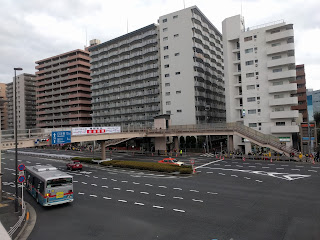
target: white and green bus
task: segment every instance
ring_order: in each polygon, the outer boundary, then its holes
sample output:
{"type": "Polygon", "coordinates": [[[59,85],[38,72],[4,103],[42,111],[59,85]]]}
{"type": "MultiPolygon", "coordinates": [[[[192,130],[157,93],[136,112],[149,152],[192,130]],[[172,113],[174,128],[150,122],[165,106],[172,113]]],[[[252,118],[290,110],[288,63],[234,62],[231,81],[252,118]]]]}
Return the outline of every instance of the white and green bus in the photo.
{"type": "Polygon", "coordinates": [[[49,206],[71,202],[73,201],[73,177],[65,173],[50,165],[39,165],[35,166],[26,166],[26,188],[29,193],[35,198],[37,202],[43,206],[49,206]]]}

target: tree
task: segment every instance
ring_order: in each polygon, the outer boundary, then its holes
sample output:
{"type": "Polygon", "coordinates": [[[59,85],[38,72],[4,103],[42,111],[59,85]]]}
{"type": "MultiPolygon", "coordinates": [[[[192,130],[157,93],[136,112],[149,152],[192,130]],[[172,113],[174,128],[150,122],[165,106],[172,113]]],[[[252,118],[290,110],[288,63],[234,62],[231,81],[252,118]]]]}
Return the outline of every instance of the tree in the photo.
{"type": "Polygon", "coordinates": [[[316,121],[316,125],[319,126],[320,122],[320,112],[315,112],[314,115],[314,120],[316,121]]]}

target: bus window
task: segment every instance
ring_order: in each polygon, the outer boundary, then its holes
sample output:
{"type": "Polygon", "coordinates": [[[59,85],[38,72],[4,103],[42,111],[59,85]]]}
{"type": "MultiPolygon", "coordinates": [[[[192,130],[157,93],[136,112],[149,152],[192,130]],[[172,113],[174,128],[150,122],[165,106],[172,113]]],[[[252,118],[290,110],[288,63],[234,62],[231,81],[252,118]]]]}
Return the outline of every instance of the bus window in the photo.
{"type": "Polygon", "coordinates": [[[52,179],[47,181],[47,185],[48,189],[50,187],[62,186],[70,184],[72,184],[72,178],[60,178],[56,179],[52,179]]]}

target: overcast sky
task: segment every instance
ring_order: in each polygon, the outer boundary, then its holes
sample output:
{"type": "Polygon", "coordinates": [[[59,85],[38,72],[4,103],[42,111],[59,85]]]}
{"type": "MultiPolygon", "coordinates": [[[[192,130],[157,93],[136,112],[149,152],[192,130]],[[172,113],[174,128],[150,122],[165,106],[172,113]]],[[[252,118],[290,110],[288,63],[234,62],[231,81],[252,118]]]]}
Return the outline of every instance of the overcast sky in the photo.
{"type": "Polygon", "coordinates": [[[197,5],[212,23],[221,31],[223,19],[240,13],[242,1],[242,13],[245,19],[246,27],[248,27],[283,19],[288,23],[293,23],[295,31],[296,64],[305,64],[307,87],[316,90],[320,89],[320,0],[226,0],[222,1],[204,0],[95,0],[0,0],[0,82],[8,82],[12,81],[14,67],[22,67],[26,73],[35,73],[35,61],[76,49],[83,49],[86,42],[86,30],[88,40],[95,38],[99,39],[103,42],[127,33],[127,18],[128,22],[129,32],[153,23],[157,23],[158,17],[182,9],[185,1],[185,7],[197,5]]]}

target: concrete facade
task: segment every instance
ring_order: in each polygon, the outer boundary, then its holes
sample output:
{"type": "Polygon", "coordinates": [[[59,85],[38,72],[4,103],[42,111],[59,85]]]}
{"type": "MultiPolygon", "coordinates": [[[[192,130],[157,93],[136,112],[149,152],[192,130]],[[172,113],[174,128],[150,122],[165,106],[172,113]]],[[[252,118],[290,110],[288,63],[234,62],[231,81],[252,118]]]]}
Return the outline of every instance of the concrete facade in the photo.
{"type": "MultiPolygon", "coordinates": [[[[17,92],[17,129],[31,129],[36,128],[36,86],[35,84],[36,80],[36,76],[33,74],[24,73],[17,76],[16,90],[17,92]]],[[[8,102],[8,129],[14,129],[14,101],[15,97],[14,92],[14,76],[13,78],[13,82],[7,84],[6,93],[7,98],[8,102]]]]}
{"type": "Polygon", "coordinates": [[[91,115],[91,106],[90,59],[88,51],[78,49],[72,51],[38,61],[36,62],[37,66],[36,79],[36,96],[37,110],[36,114],[37,118],[37,127],[41,128],[80,127],[92,126],[91,115]]]}
{"type": "MultiPolygon", "coordinates": [[[[243,16],[238,15],[223,20],[223,44],[224,48],[226,101],[227,122],[239,122],[254,129],[266,134],[271,134],[277,137],[288,147],[293,145],[292,134],[299,132],[299,127],[296,121],[299,117],[299,110],[291,110],[291,106],[298,104],[298,97],[292,96],[297,93],[297,89],[294,50],[294,38],[293,25],[281,21],[262,25],[251,28],[245,28],[243,16]]],[[[243,149],[247,152],[251,151],[251,143],[235,136],[234,141],[234,147],[237,149],[243,149]]]]}
{"type": "Polygon", "coordinates": [[[320,112],[320,90],[314,90],[314,92],[311,88],[310,90],[308,89],[307,93],[308,97],[310,95],[312,95],[312,101],[313,109],[313,113],[320,112]]]}
{"type": "Polygon", "coordinates": [[[298,97],[298,105],[296,106],[291,106],[292,110],[298,110],[300,114],[301,113],[303,118],[303,122],[308,122],[307,100],[306,86],[306,82],[305,73],[304,64],[300,65],[296,65],[296,81],[293,82],[297,83],[297,92],[294,96],[298,97]]]}
{"type": "Polygon", "coordinates": [[[7,100],[6,93],[6,84],[4,83],[0,83],[0,99],[1,123],[1,130],[5,130],[8,129],[8,116],[7,105],[9,105],[5,102],[2,102],[7,100]]]}

